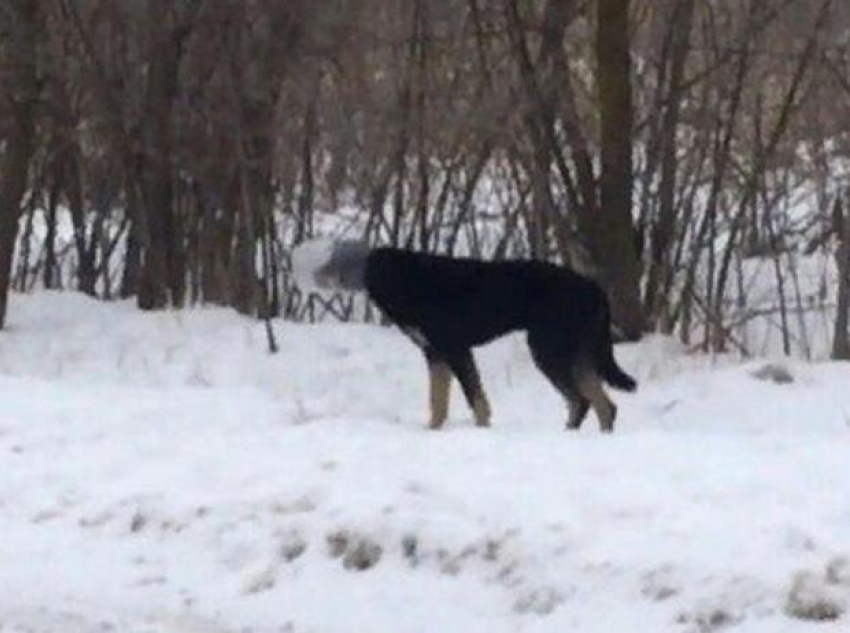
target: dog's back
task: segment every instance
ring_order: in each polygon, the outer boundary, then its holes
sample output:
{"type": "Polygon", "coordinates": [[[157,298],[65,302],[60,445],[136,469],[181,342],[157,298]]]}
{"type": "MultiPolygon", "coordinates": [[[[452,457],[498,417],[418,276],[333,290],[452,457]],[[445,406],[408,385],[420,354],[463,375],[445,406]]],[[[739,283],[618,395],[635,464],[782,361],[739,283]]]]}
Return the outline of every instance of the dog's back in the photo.
{"type": "Polygon", "coordinates": [[[534,291],[530,283],[537,276],[530,274],[530,264],[521,262],[487,263],[470,259],[460,259],[412,253],[395,249],[379,248],[370,253],[366,270],[366,287],[370,296],[393,321],[405,328],[416,328],[437,348],[470,347],[483,344],[511,330],[522,328],[527,319],[527,306],[534,291]]]}
{"type": "Polygon", "coordinates": [[[513,330],[552,326],[579,334],[598,311],[605,297],[598,285],[568,269],[544,262],[531,261],[484,262],[479,260],[419,254],[391,248],[379,248],[372,251],[367,260],[365,285],[371,298],[400,326],[419,329],[438,347],[475,347],[513,330]]]}
{"type": "Polygon", "coordinates": [[[489,423],[489,408],[470,349],[514,330],[525,330],[535,364],[571,404],[568,427],[577,429],[592,404],[605,431],[612,431],[617,409],[601,389],[602,381],[622,390],[635,390],[636,382],[618,366],[613,356],[609,303],[599,284],[566,268],[538,261],[483,262],[479,260],[414,253],[394,248],[369,248],[360,243],[348,243],[333,251],[329,261],[315,274],[320,283],[352,290],[364,288],[380,309],[422,348],[431,373],[432,427],[440,427],[447,411],[448,372],[456,374],[481,426],[489,423]]]}

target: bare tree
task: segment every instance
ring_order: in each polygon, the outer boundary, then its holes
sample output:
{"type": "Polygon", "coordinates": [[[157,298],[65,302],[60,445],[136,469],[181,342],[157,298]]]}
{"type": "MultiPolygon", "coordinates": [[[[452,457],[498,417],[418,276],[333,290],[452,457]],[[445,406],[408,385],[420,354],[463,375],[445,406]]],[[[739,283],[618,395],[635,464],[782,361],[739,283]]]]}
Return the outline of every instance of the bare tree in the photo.
{"type": "Polygon", "coordinates": [[[838,239],[838,247],[835,258],[838,277],[837,303],[831,357],[836,360],[850,360],[850,336],[848,332],[850,309],[850,227],[841,196],[835,199],[833,211],[834,229],[838,239]]]}
{"type": "Polygon", "coordinates": [[[0,13],[0,84],[5,100],[1,107],[6,113],[2,134],[4,145],[0,159],[0,329],[5,323],[12,262],[18,231],[22,200],[26,192],[29,168],[35,141],[35,121],[39,95],[39,82],[37,66],[38,52],[38,40],[41,35],[37,0],[10,0],[0,13]]]}
{"type": "Polygon", "coordinates": [[[588,229],[591,236],[594,258],[601,270],[603,280],[611,295],[613,317],[627,338],[638,338],[646,327],[640,295],[640,264],[636,250],[635,235],[632,219],[633,172],[632,159],[632,123],[631,60],[629,29],[629,0],[597,0],[596,52],[600,115],[600,215],[588,229]]]}
{"type": "Polygon", "coordinates": [[[345,300],[326,303],[300,294],[289,277],[286,254],[291,246],[332,224],[367,239],[430,252],[559,260],[595,277],[609,290],[620,333],[633,338],[649,326],[697,342],[705,349],[748,348],[744,330],[752,314],[776,314],[785,347],[791,350],[806,293],[783,277],[801,244],[814,240],[823,254],[834,245],[828,206],[846,182],[838,166],[850,153],[846,122],[850,101],[850,8],[834,1],[744,0],[736,3],[624,0],[461,0],[284,2],[59,0],[45,3],[17,0],[0,10],[3,99],[0,104],[2,202],[4,241],[18,244],[14,288],[71,287],[102,298],[134,296],[145,309],[210,302],[262,317],[280,313],[293,318],[356,314],[345,300]],[[779,304],[769,310],[747,306],[749,257],[767,262],[779,304]],[[820,201],[804,214],[793,200],[814,188],[820,201]],[[25,39],[28,6],[42,25],[37,38],[25,39]]]}

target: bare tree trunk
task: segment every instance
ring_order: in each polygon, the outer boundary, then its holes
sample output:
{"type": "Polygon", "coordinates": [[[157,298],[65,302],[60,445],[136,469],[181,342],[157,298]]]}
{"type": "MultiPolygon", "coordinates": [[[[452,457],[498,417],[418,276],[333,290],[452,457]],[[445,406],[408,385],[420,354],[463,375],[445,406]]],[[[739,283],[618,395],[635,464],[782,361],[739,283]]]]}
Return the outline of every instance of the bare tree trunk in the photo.
{"type": "Polygon", "coordinates": [[[170,35],[152,62],[148,81],[147,108],[143,136],[145,157],[143,161],[141,189],[144,193],[143,211],[146,231],[138,300],[139,306],[144,309],[155,309],[182,304],[182,286],[177,279],[178,272],[175,268],[175,224],[172,173],[171,131],[170,133],[172,103],[177,75],[179,43],[171,39],[170,35]]]}
{"type": "MultiPolygon", "coordinates": [[[[141,263],[141,250],[138,235],[138,225],[134,214],[128,207],[128,212],[130,218],[130,224],[128,228],[127,235],[126,249],[123,262],[124,262],[119,291],[119,297],[125,299],[137,295],[139,286],[141,263]]],[[[128,201],[129,208],[133,203],[128,201]]]]}
{"type": "Polygon", "coordinates": [[[36,0],[9,0],[4,8],[5,18],[11,21],[5,41],[0,48],[0,63],[8,69],[1,86],[6,98],[10,101],[14,123],[9,126],[0,160],[0,328],[4,327],[5,323],[13,255],[18,232],[21,202],[26,190],[29,167],[34,145],[36,105],[38,95],[37,56],[37,39],[40,35],[40,29],[37,23],[38,4],[36,0]]]}
{"type": "Polygon", "coordinates": [[[140,185],[143,195],[144,233],[142,268],[138,299],[139,307],[146,309],[156,309],[168,306],[181,307],[185,299],[185,250],[182,242],[185,237],[180,216],[175,207],[174,155],[172,121],[179,84],[178,74],[186,41],[195,26],[194,18],[204,5],[198,0],[177,4],[164,0],[156,0],[155,10],[164,17],[165,25],[151,25],[152,35],[151,59],[144,98],[145,106],[140,140],[142,148],[140,185]]]}
{"type": "Polygon", "coordinates": [[[52,289],[60,287],[59,272],[57,264],[56,249],[57,219],[57,211],[59,192],[59,188],[58,183],[53,183],[50,188],[48,195],[46,214],[46,228],[45,243],[44,247],[45,255],[43,274],[43,284],[46,289],[52,289]]]}
{"type": "Polygon", "coordinates": [[[96,244],[88,242],[84,202],[80,152],[74,140],[71,145],[61,158],[65,163],[63,167],[69,209],[73,227],[73,233],[78,265],[77,271],[78,289],[82,292],[91,296],[95,295],[95,287],[97,274],[95,266],[96,244]]]}
{"type": "Polygon", "coordinates": [[[601,147],[600,210],[590,230],[594,261],[599,267],[603,283],[610,293],[613,319],[627,339],[638,339],[646,327],[640,293],[640,263],[635,243],[635,232],[631,216],[633,183],[632,152],[632,101],[630,77],[629,0],[597,0],[596,53],[600,113],[601,147]]]}
{"type": "Polygon", "coordinates": [[[16,289],[20,292],[25,292],[28,287],[28,283],[29,273],[32,267],[30,262],[34,224],[35,206],[35,196],[30,194],[22,212],[23,220],[25,217],[24,229],[19,241],[20,247],[20,251],[18,255],[18,272],[14,273],[11,285],[11,289],[16,289]]]}
{"type": "Polygon", "coordinates": [[[839,240],[839,245],[835,256],[838,282],[836,313],[831,358],[835,360],[850,360],[850,337],[848,331],[850,308],[850,224],[847,220],[840,195],[835,202],[833,210],[833,220],[834,228],[839,240]]]}
{"type": "Polygon", "coordinates": [[[317,110],[321,81],[318,70],[316,69],[311,88],[311,94],[305,107],[302,144],[301,148],[302,180],[297,206],[295,244],[298,244],[313,236],[314,200],[315,192],[313,157],[313,152],[317,127],[317,110]]]}

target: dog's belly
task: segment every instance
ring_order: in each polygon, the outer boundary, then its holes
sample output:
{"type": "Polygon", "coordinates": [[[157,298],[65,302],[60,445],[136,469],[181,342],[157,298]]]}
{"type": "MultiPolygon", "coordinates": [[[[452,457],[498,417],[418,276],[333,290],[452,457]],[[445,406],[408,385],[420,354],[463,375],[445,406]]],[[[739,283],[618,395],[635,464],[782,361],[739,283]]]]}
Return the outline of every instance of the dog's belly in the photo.
{"type": "Polygon", "coordinates": [[[432,347],[438,349],[463,349],[483,345],[511,331],[521,328],[521,324],[509,314],[504,311],[486,311],[471,309],[461,303],[450,306],[437,306],[422,310],[406,319],[402,319],[397,325],[421,347],[432,347]]]}

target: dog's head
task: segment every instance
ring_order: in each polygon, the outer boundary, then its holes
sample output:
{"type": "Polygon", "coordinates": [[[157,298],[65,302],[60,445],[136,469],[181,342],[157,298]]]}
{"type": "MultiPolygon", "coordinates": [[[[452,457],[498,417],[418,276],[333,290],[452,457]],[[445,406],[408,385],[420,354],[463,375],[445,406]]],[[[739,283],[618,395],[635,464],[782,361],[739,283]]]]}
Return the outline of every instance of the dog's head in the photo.
{"type": "Polygon", "coordinates": [[[333,290],[359,291],[365,288],[365,274],[367,257],[370,249],[365,241],[351,241],[336,242],[332,246],[327,261],[316,269],[314,275],[315,283],[319,288],[333,290]]]}

